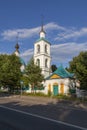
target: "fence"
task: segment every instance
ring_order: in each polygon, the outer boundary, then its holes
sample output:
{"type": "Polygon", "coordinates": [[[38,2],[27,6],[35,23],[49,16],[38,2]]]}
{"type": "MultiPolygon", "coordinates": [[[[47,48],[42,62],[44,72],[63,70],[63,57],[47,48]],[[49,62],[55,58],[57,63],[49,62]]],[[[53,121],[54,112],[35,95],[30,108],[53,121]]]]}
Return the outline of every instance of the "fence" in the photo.
{"type": "Polygon", "coordinates": [[[76,91],[76,95],[78,98],[87,99],[87,91],[78,89],[76,91]]]}

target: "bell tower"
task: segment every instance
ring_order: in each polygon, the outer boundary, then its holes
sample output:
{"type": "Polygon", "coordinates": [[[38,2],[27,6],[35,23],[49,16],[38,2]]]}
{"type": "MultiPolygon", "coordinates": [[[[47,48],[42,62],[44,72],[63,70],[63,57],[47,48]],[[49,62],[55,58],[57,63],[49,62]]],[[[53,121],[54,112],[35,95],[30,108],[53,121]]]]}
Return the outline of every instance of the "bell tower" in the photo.
{"type": "Polygon", "coordinates": [[[42,73],[44,76],[44,78],[48,77],[50,74],[51,59],[50,52],[50,46],[51,46],[50,42],[47,41],[45,37],[46,34],[44,30],[43,26],[42,24],[40,33],[40,37],[34,44],[34,61],[36,65],[40,66],[41,70],[42,68],[42,73]]]}

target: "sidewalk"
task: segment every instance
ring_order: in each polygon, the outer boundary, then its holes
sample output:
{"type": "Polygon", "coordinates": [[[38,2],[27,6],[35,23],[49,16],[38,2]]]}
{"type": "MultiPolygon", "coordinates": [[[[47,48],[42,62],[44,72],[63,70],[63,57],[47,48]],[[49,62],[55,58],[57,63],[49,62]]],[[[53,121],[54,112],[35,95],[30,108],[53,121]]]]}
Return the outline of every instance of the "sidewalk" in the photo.
{"type": "Polygon", "coordinates": [[[50,97],[46,97],[32,96],[25,96],[15,95],[10,97],[13,97],[11,98],[17,99],[23,102],[26,102],[26,104],[32,103],[32,105],[39,104],[45,105],[49,104],[53,105],[52,104],[56,106],[57,107],[62,107],[66,108],[77,109],[86,110],[87,112],[87,102],[83,101],[76,100],[76,102],[74,99],[74,101],[62,99],[54,98],[50,97]]]}
{"type": "Polygon", "coordinates": [[[7,98],[9,98],[9,100],[13,100],[21,102],[25,102],[27,106],[28,104],[31,105],[29,104],[34,105],[49,105],[49,104],[53,106],[56,105],[54,106],[59,108],[60,107],[64,108],[63,107],[66,109],[78,109],[87,111],[87,102],[76,100],[73,101],[72,99],[72,101],[70,100],[61,99],[49,97],[44,97],[40,96],[42,97],[38,96],[28,96],[14,95],[8,95],[10,96],[0,97],[0,99],[7,98]]]}

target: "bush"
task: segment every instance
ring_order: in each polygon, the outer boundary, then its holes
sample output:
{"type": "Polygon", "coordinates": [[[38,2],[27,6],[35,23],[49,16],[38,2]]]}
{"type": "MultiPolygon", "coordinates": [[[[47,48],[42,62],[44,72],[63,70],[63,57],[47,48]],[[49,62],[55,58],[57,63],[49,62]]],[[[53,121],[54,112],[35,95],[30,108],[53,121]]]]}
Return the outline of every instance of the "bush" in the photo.
{"type": "Polygon", "coordinates": [[[52,92],[50,91],[48,91],[48,96],[51,96],[52,94],[52,92]]]}

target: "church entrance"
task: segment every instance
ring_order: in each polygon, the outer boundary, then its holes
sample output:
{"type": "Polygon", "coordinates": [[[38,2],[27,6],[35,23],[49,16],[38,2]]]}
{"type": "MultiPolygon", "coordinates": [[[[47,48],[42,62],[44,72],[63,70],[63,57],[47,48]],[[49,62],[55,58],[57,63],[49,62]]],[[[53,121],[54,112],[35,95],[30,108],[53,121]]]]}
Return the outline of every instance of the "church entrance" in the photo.
{"type": "Polygon", "coordinates": [[[58,84],[54,84],[53,87],[53,94],[54,96],[58,95],[58,84]]]}

